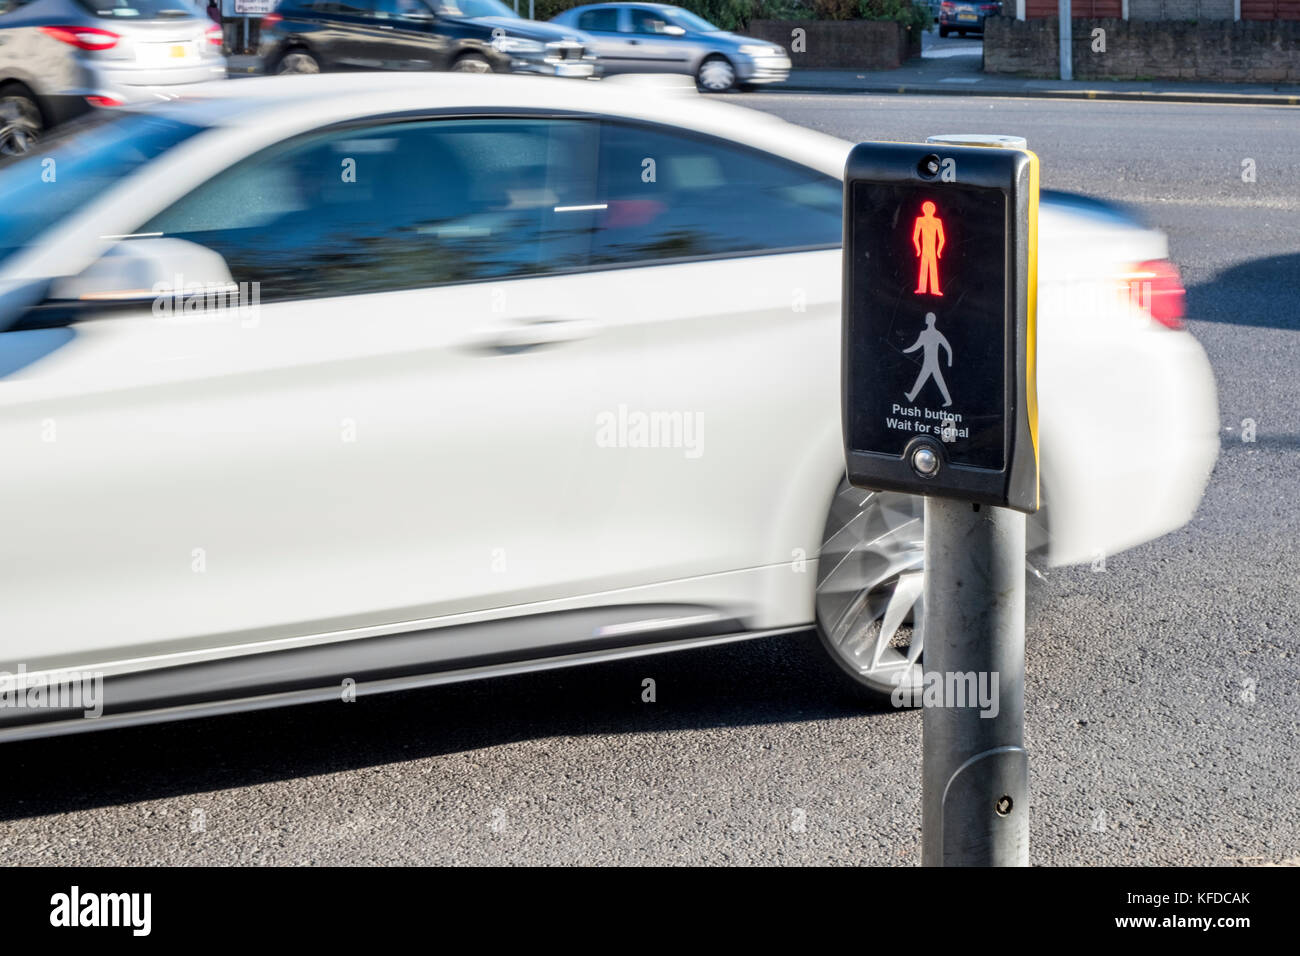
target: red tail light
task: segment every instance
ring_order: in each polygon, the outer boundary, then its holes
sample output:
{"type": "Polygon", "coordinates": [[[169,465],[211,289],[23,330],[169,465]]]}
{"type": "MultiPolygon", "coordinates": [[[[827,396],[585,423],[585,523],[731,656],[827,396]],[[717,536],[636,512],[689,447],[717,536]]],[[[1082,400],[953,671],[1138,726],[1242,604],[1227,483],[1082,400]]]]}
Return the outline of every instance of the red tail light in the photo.
{"type": "Polygon", "coordinates": [[[210,44],[218,47],[222,47],[224,40],[222,27],[213,24],[207,28],[205,33],[207,40],[210,44]]]}
{"type": "Polygon", "coordinates": [[[949,0],[944,0],[941,4],[941,10],[943,11],[950,12],[955,9],[955,4],[949,0]]]}
{"type": "Polygon", "coordinates": [[[1184,324],[1182,320],[1185,314],[1185,292],[1177,267],[1167,260],[1153,260],[1142,263],[1124,277],[1127,283],[1130,302],[1149,313],[1154,320],[1171,329],[1182,329],[1184,324]]]}
{"type": "Polygon", "coordinates": [[[271,13],[261,19],[261,28],[264,29],[272,28],[283,20],[283,16],[277,13],[271,13]]]}
{"type": "Polygon", "coordinates": [[[120,38],[118,34],[100,28],[69,26],[43,26],[39,28],[48,36],[83,50],[97,51],[111,49],[120,38]]]}
{"type": "Polygon", "coordinates": [[[110,96],[89,95],[84,98],[89,105],[96,107],[116,107],[124,105],[124,101],[110,96]]]}

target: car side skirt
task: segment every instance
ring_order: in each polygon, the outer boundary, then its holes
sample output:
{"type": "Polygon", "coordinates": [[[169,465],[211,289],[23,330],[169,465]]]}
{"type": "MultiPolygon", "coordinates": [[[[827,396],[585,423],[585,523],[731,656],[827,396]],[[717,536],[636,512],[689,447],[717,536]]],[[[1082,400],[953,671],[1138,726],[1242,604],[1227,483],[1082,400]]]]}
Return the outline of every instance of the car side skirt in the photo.
{"type": "MultiPolygon", "coordinates": [[[[804,631],[809,625],[748,631],[740,621],[706,608],[687,605],[637,605],[586,609],[421,630],[168,667],[102,676],[101,715],[87,716],[81,700],[73,708],[0,706],[0,742],[12,741],[225,714],[389,692],[685,650],[804,631]]],[[[62,674],[93,675],[93,671],[66,671],[62,674]]],[[[59,674],[51,674],[47,687],[57,683],[59,674]]]]}

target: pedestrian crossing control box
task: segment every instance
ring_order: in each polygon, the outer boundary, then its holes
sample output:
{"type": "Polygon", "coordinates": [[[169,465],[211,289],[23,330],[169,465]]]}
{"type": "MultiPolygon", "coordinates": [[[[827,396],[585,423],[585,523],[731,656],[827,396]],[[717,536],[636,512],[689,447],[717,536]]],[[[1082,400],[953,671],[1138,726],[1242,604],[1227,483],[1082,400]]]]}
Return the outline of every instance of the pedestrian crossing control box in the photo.
{"type": "Polygon", "coordinates": [[[970,501],[1032,512],[1039,506],[1035,333],[1038,159],[1028,150],[939,144],[861,143],[851,151],[845,169],[842,324],[842,419],[848,476],[854,486],[970,501]]]}

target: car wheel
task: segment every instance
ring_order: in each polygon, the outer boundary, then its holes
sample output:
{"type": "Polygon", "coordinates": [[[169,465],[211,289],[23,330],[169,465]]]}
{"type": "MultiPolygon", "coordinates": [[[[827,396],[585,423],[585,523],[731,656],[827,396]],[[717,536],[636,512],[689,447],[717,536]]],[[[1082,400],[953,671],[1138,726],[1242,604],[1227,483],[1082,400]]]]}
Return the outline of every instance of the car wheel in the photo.
{"type": "Polygon", "coordinates": [[[924,538],[922,498],[906,494],[860,490],[842,481],[830,508],[824,532],[815,597],[816,628],[821,641],[838,665],[871,696],[887,699],[897,687],[922,687],[924,538]]]}
{"type": "Polygon", "coordinates": [[[279,75],[290,74],[316,74],[321,72],[319,62],[309,53],[303,50],[294,49],[288,52],[280,59],[274,72],[279,75]]]}
{"type": "Polygon", "coordinates": [[[451,72],[484,74],[493,72],[491,63],[484,57],[478,54],[469,53],[461,56],[455,60],[451,67],[451,72]]]}
{"type": "Polygon", "coordinates": [[[40,137],[45,128],[39,108],[34,100],[22,89],[11,87],[0,92],[0,155],[20,155],[29,151],[40,137]]]}
{"type": "Polygon", "coordinates": [[[736,85],[736,76],[734,66],[723,56],[711,56],[702,63],[697,73],[697,85],[703,92],[718,93],[727,92],[736,85]]]}
{"type": "Polygon", "coordinates": [[[949,28],[944,26],[940,26],[938,31],[941,38],[945,38],[949,36],[950,30],[949,28]]]}

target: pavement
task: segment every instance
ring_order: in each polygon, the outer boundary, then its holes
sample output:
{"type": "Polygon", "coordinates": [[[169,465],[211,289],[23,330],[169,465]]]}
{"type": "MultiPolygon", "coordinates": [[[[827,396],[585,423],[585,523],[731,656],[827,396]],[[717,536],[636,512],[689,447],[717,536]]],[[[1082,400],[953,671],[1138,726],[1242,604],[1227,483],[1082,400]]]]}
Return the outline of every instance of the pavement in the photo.
{"type": "Polygon", "coordinates": [[[1279,84],[1200,83],[1169,81],[1080,80],[1069,81],[983,73],[982,37],[939,37],[934,32],[922,34],[922,55],[896,70],[874,71],[836,70],[795,70],[787,82],[766,88],[772,91],[834,94],[869,93],[1035,97],[1066,99],[1147,100],[1192,103],[1268,103],[1278,105],[1300,105],[1300,84],[1279,84]]]}
{"type": "MultiPolygon", "coordinates": [[[[1153,81],[1056,80],[984,73],[982,69],[982,37],[940,37],[933,32],[922,34],[922,55],[898,69],[883,71],[830,70],[795,70],[787,82],[766,87],[763,92],[839,94],[877,94],[958,95],[1031,97],[1201,103],[1267,103],[1275,105],[1300,105],[1300,84],[1282,85],[1153,81]]],[[[227,57],[231,77],[258,74],[262,68],[257,56],[237,55],[227,57]]]]}
{"type": "MultiPolygon", "coordinates": [[[[915,864],[919,858],[921,712],[864,708],[847,693],[813,635],[803,634],[658,657],[317,705],[5,745],[0,840],[9,864],[342,864],[355,863],[712,864],[915,864]],[[640,699],[646,676],[657,681],[657,702],[640,699]]],[[[1052,568],[1030,587],[1027,621],[1026,741],[1031,755],[1031,860],[1049,865],[1267,865],[1300,863],[1300,590],[1300,406],[1295,399],[1300,353],[1300,163],[1293,111],[1280,107],[935,97],[753,94],[734,101],[848,139],[920,140],[934,133],[965,131],[1022,134],[1043,161],[1043,187],[1079,191],[1127,203],[1165,232],[1188,287],[1189,328],[1208,353],[1219,385],[1222,451],[1199,512],[1182,530],[1106,559],[1104,567],[1052,568]],[[1244,158],[1253,159],[1255,182],[1240,178],[1244,158]],[[1256,423],[1255,442],[1242,440],[1246,419],[1256,423]]]]}

